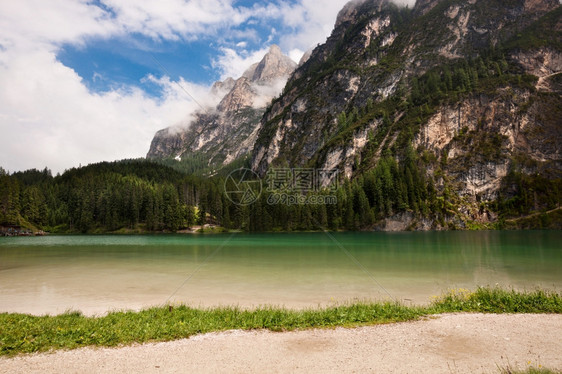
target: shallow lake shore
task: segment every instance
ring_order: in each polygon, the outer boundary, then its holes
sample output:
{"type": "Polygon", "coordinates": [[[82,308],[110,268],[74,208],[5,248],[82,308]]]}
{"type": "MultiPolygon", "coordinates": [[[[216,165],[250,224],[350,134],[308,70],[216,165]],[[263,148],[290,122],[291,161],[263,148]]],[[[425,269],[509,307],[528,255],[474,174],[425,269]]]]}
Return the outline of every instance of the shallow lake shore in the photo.
{"type": "Polygon", "coordinates": [[[558,249],[562,238],[561,232],[494,232],[388,233],[309,233],[289,234],[143,235],[59,236],[8,238],[0,239],[0,312],[43,314],[59,314],[69,310],[78,310],[87,315],[100,315],[112,310],[137,310],[167,303],[188,305],[195,308],[234,305],[249,308],[265,305],[274,305],[297,309],[331,306],[347,302],[396,300],[406,305],[426,304],[450,289],[474,289],[478,286],[496,286],[523,291],[537,289],[562,290],[562,281],[559,270],[562,266],[562,252],[558,249]]]}

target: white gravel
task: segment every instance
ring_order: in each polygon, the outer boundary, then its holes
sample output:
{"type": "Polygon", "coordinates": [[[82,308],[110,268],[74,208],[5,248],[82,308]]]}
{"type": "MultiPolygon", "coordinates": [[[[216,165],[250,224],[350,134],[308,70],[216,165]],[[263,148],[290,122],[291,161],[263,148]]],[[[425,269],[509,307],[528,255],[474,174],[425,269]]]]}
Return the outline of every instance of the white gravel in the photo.
{"type": "Polygon", "coordinates": [[[562,370],[562,315],[512,315],[446,314],[420,321],[349,329],[317,330],[277,333],[265,331],[211,333],[173,342],[139,345],[113,349],[88,348],[70,351],[60,351],[50,354],[24,355],[8,359],[0,359],[0,373],[265,373],[449,373],[499,373],[500,368],[526,369],[530,366],[562,370]]]}

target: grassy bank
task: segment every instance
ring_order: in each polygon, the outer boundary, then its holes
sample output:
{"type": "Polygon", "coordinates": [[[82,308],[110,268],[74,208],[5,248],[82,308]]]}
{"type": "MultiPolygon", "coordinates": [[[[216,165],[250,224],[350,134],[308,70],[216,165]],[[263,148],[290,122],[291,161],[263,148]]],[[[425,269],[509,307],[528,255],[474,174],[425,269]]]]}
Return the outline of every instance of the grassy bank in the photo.
{"type": "Polygon", "coordinates": [[[153,308],[137,312],[114,312],[102,317],[87,317],[75,312],[54,316],[34,316],[19,314],[0,314],[0,355],[11,356],[20,353],[42,352],[57,349],[71,349],[87,346],[115,346],[125,344],[175,340],[202,333],[235,329],[268,329],[274,331],[286,331],[295,329],[345,327],[409,321],[433,314],[457,312],[512,313],[562,313],[562,294],[538,290],[524,293],[497,289],[480,288],[474,292],[462,291],[452,291],[426,307],[408,307],[395,303],[364,303],[313,310],[291,310],[269,307],[250,310],[235,308],[194,309],[184,306],[168,306],[153,308]]]}

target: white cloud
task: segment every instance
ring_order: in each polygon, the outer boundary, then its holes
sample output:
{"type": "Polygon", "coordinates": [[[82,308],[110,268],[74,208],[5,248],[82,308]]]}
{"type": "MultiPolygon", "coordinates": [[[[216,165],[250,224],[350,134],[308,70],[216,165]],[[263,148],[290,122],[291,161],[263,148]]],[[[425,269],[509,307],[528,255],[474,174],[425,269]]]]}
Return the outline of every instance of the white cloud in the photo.
{"type": "MultiPolygon", "coordinates": [[[[192,112],[198,107],[179,87],[165,78],[153,81],[162,86],[164,94],[160,101],[151,98],[138,88],[124,88],[101,94],[90,93],[74,71],[58,62],[51,52],[38,52],[16,59],[9,66],[0,68],[0,132],[5,135],[0,138],[0,164],[12,171],[47,166],[58,172],[73,166],[100,161],[145,156],[154,131],[182,120],[187,112],[192,112]]],[[[190,92],[196,94],[208,91],[208,87],[187,86],[190,92]]]]}
{"type": "MultiPolygon", "coordinates": [[[[82,45],[91,37],[106,38],[116,34],[122,36],[129,28],[138,30],[142,23],[134,28],[130,9],[126,17],[118,13],[116,18],[86,1],[53,0],[49,1],[26,0],[18,2],[0,2],[0,124],[0,165],[11,171],[48,166],[56,172],[78,165],[101,161],[145,156],[155,131],[178,122],[200,107],[181,88],[202,100],[202,105],[209,104],[208,87],[191,84],[182,80],[176,84],[167,78],[146,77],[152,82],[161,86],[163,93],[160,99],[151,98],[139,88],[124,86],[105,93],[90,92],[79,75],[56,59],[56,54],[63,43],[82,45]]],[[[148,35],[163,37],[174,28],[178,18],[172,18],[169,24],[149,19],[146,23],[148,35]]]]}
{"type": "Polygon", "coordinates": [[[291,59],[297,63],[299,63],[299,62],[305,53],[305,51],[303,51],[297,48],[290,50],[288,54],[288,55],[291,59]]]}
{"type": "Polygon", "coordinates": [[[108,13],[84,0],[51,0],[47,2],[43,0],[25,0],[21,1],[0,1],[0,42],[4,47],[21,49],[40,45],[44,48],[54,48],[62,43],[81,43],[85,37],[91,36],[106,37],[119,32],[119,27],[110,17],[108,13]]]}
{"type": "Polygon", "coordinates": [[[221,80],[231,77],[235,79],[239,78],[251,65],[260,61],[270,48],[266,47],[256,51],[251,51],[243,50],[239,52],[230,48],[223,47],[219,56],[212,61],[212,66],[220,72],[221,76],[221,80]]]}
{"type": "Polygon", "coordinates": [[[253,103],[253,108],[263,108],[267,106],[271,101],[275,97],[281,93],[288,79],[278,79],[266,85],[255,84],[252,86],[257,94],[254,102],[253,103]]]}
{"type": "Polygon", "coordinates": [[[319,44],[323,43],[330,34],[333,28],[338,13],[349,0],[323,0],[320,6],[317,0],[302,0],[294,5],[284,5],[280,7],[280,12],[284,23],[289,26],[294,28],[295,32],[281,37],[280,46],[285,50],[299,49],[305,51],[319,44]]]}
{"type": "Polygon", "coordinates": [[[411,9],[415,4],[416,0],[391,0],[398,5],[405,6],[409,6],[411,9]]]}
{"type": "MultiPolygon", "coordinates": [[[[56,59],[62,45],[87,46],[89,40],[116,37],[126,41],[133,32],[158,40],[189,40],[213,37],[221,52],[211,64],[223,77],[239,77],[251,64],[259,61],[267,51],[267,46],[248,51],[248,42],[265,42],[266,37],[258,35],[255,26],[279,19],[294,32],[280,38],[281,47],[295,60],[307,49],[324,41],[331,31],[338,11],[347,0],[326,0],[321,3],[311,0],[300,0],[293,4],[284,2],[253,5],[249,8],[237,7],[235,0],[101,0],[103,8],[88,0],[21,0],[0,2],[0,135],[0,165],[11,171],[48,166],[56,172],[81,164],[102,161],[145,156],[155,131],[173,124],[184,122],[199,106],[183,91],[182,86],[204,106],[213,105],[214,99],[207,94],[209,87],[191,84],[182,79],[176,83],[165,77],[146,76],[145,82],[160,85],[164,94],[159,98],[150,97],[138,87],[122,86],[105,93],[91,92],[77,73],[56,59]],[[233,49],[219,43],[225,37],[239,45],[233,49]]],[[[106,78],[95,74],[95,80],[106,78]]],[[[270,36],[280,31],[272,29],[270,36]]]]}
{"type": "Polygon", "coordinates": [[[250,10],[246,8],[236,9],[232,4],[232,0],[162,0],[158,1],[146,0],[102,0],[103,4],[112,9],[116,14],[116,21],[128,32],[136,32],[156,38],[173,40],[179,37],[196,38],[200,34],[212,32],[219,28],[234,25],[238,25],[245,21],[250,15],[250,10]]]}
{"type": "MultiPolygon", "coordinates": [[[[264,19],[280,19],[283,23],[294,31],[280,37],[280,46],[289,57],[297,63],[307,50],[325,41],[332,31],[339,10],[346,4],[349,0],[325,0],[320,7],[316,0],[302,0],[294,4],[290,4],[283,2],[278,5],[273,4],[263,7],[254,7],[252,16],[264,19]]],[[[279,32],[273,27],[264,47],[258,50],[252,51],[245,50],[239,51],[225,47],[221,48],[221,54],[213,60],[212,66],[220,71],[222,80],[228,77],[238,78],[251,64],[259,62],[268,49],[272,37],[279,32]]]]}

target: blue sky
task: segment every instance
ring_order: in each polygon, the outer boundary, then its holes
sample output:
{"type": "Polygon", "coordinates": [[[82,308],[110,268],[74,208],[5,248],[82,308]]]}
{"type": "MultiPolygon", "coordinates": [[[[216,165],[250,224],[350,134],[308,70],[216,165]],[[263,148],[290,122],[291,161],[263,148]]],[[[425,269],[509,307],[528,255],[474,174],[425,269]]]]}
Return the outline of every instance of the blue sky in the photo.
{"type": "Polygon", "coordinates": [[[220,73],[211,67],[212,58],[219,52],[207,42],[197,41],[187,42],[153,41],[140,36],[133,36],[134,40],[143,45],[143,49],[119,39],[103,40],[92,41],[85,47],[66,45],[57,53],[57,59],[66,66],[70,67],[79,75],[90,90],[100,92],[113,90],[121,86],[137,86],[152,96],[159,98],[162,94],[162,87],[143,79],[150,74],[157,76],[167,75],[176,82],[180,77],[197,84],[205,84],[220,79],[220,73]]]}
{"type": "Polygon", "coordinates": [[[272,43],[278,44],[284,52],[297,61],[307,49],[322,43],[331,32],[338,12],[348,0],[272,0],[268,1],[234,0],[21,0],[0,2],[0,135],[0,166],[10,171],[49,167],[56,173],[75,166],[102,161],[145,156],[155,131],[173,125],[187,125],[198,106],[183,90],[187,90],[202,105],[213,105],[216,100],[207,95],[212,83],[230,76],[237,77],[251,64],[260,60],[272,43]]]}
{"type": "MultiPolygon", "coordinates": [[[[80,75],[90,90],[97,91],[106,91],[114,89],[120,85],[136,85],[154,97],[159,97],[162,93],[161,87],[143,79],[150,74],[157,76],[166,75],[175,81],[181,78],[197,84],[207,85],[223,78],[223,72],[217,64],[217,57],[223,53],[223,48],[230,48],[243,56],[249,52],[259,50],[274,44],[281,44],[283,35],[290,35],[298,31],[299,25],[289,26],[283,22],[282,15],[277,16],[262,20],[257,17],[250,17],[244,23],[227,27],[218,35],[212,33],[208,34],[188,35],[184,39],[180,33],[175,39],[160,37],[155,38],[138,32],[114,38],[88,40],[85,45],[66,44],[57,52],[57,59],[80,75]]],[[[269,5],[283,4],[288,7],[300,5],[297,1],[269,2],[244,0],[232,3],[239,9],[250,9],[269,5]]],[[[302,44],[292,51],[294,59],[300,55],[302,44]]],[[[111,9],[96,1],[102,8],[115,17],[111,9]]]]}

